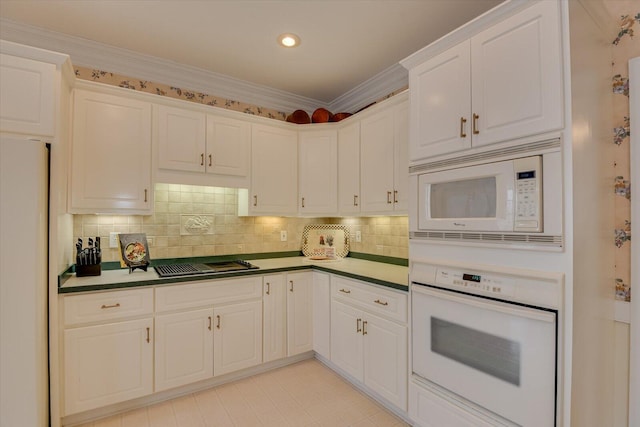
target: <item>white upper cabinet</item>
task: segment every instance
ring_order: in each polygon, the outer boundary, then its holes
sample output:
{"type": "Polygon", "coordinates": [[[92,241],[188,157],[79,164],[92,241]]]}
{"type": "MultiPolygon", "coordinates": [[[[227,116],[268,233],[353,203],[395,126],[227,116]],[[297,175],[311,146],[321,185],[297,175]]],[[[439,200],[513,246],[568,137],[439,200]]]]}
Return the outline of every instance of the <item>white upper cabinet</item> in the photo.
{"type": "Polygon", "coordinates": [[[56,65],[53,64],[1,53],[0,58],[0,94],[0,127],[1,131],[47,136],[54,136],[54,131],[56,96],[55,84],[56,80],[56,65]]]}
{"type": "Polygon", "coordinates": [[[562,59],[560,53],[560,28],[558,3],[543,1],[535,4],[461,43],[418,64],[409,68],[409,84],[411,89],[410,148],[410,161],[416,161],[469,148],[513,140],[559,129],[563,126],[562,59]]]}
{"type": "Polygon", "coordinates": [[[252,128],[251,161],[251,187],[249,195],[249,213],[253,215],[297,215],[297,188],[298,166],[297,131],[279,127],[254,124],[252,128]]]}
{"type": "Polygon", "coordinates": [[[207,167],[207,172],[217,174],[244,177],[249,175],[250,150],[251,138],[251,124],[245,121],[207,114],[207,154],[205,160],[207,167]]]}
{"type": "Polygon", "coordinates": [[[338,210],[341,215],[352,215],[360,213],[360,122],[356,121],[343,128],[338,130],[338,210]]]}
{"type": "Polygon", "coordinates": [[[302,215],[325,214],[335,214],[337,210],[337,182],[338,142],[336,130],[324,130],[316,131],[300,130],[299,135],[299,189],[298,212],[302,215]]]}
{"type": "Polygon", "coordinates": [[[407,211],[408,172],[407,143],[408,145],[407,125],[408,104],[404,101],[390,108],[383,109],[363,119],[360,123],[360,175],[361,213],[401,213],[407,211]]]}
{"type": "Polygon", "coordinates": [[[251,126],[249,122],[228,118],[189,109],[158,105],[157,122],[158,164],[161,169],[192,172],[204,172],[222,175],[247,176],[249,168],[249,152],[251,133],[251,126]]]}
{"type": "Polygon", "coordinates": [[[72,146],[70,211],[74,213],[111,213],[148,214],[152,212],[151,159],[151,103],[110,93],[94,92],[82,89],[76,89],[74,95],[74,104],[72,146]]]}
{"type": "Polygon", "coordinates": [[[186,171],[205,172],[206,138],[206,115],[201,112],[159,105],[157,129],[158,134],[159,168],[186,171]]]}

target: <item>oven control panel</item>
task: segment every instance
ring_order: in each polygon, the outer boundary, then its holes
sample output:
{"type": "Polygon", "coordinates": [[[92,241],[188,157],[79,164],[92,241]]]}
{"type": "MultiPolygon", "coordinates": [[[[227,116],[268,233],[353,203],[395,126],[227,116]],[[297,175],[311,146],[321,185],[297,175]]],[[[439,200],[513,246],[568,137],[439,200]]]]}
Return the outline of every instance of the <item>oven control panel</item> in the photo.
{"type": "Polygon", "coordinates": [[[513,297],[513,286],[504,278],[493,275],[482,275],[471,272],[467,272],[451,269],[438,269],[436,276],[436,282],[440,285],[444,285],[449,288],[467,292],[494,296],[497,297],[513,297]]]}

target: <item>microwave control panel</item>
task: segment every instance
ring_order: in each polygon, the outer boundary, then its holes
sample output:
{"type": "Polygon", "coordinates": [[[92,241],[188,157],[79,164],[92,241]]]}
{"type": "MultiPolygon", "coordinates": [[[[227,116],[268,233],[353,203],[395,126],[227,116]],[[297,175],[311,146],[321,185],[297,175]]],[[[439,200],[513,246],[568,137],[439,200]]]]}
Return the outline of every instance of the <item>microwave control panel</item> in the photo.
{"type": "Polygon", "coordinates": [[[514,231],[533,232],[542,232],[542,156],[535,156],[514,160],[515,196],[515,206],[514,231]]]}

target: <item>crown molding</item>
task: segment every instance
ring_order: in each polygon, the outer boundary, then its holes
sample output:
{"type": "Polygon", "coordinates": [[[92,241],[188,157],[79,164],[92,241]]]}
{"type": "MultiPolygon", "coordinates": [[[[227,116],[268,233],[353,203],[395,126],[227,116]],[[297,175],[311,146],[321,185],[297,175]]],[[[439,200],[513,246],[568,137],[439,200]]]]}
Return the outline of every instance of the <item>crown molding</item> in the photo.
{"type": "Polygon", "coordinates": [[[339,97],[328,103],[216,73],[124,49],[4,19],[0,19],[0,38],[13,42],[67,54],[74,65],[116,73],[129,77],[183,88],[288,113],[301,108],[311,114],[317,108],[326,108],[332,111],[355,111],[407,85],[407,72],[397,64],[380,73],[339,97]]]}
{"type": "Polygon", "coordinates": [[[376,75],[340,96],[330,103],[329,110],[333,112],[355,112],[368,105],[379,100],[393,92],[405,87],[408,85],[408,71],[398,63],[397,63],[376,75]]]}

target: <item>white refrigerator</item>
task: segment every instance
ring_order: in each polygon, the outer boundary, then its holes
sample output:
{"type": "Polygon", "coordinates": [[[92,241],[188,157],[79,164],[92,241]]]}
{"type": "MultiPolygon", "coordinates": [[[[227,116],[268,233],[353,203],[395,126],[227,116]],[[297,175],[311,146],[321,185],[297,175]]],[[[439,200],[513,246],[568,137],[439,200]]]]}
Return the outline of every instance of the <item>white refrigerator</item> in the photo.
{"type": "Polygon", "coordinates": [[[49,149],[44,143],[23,138],[14,138],[5,134],[0,137],[0,427],[49,425],[48,318],[48,225],[49,149]]]}

